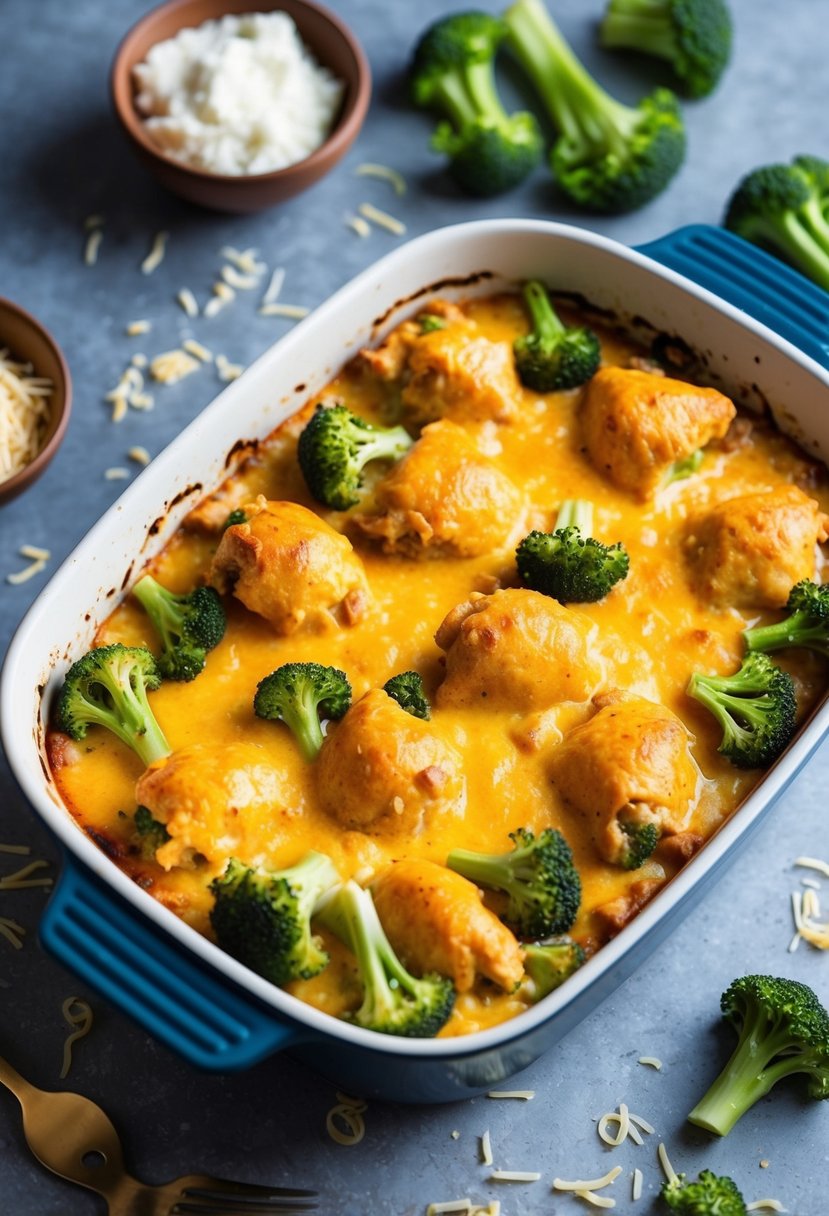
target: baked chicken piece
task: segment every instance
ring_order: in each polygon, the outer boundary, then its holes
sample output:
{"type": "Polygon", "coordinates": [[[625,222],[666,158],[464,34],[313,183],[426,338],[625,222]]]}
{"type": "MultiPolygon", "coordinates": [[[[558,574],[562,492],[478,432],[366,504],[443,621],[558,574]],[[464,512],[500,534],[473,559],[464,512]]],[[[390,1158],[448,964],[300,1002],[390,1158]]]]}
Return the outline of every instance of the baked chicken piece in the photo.
{"type": "Polygon", "coordinates": [[[588,820],[599,855],[607,861],[630,869],[638,867],[651,854],[663,832],[679,832],[686,826],[686,817],[697,790],[698,773],[689,749],[690,737],[683,723],[664,706],[614,689],[593,698],[598,712],[588,721],[572,730],[551,754],[551,778],[565,801],[588,820]]]}
{"type": "Polygon", "coordinates": [[[184,747],[151,764],[138,779],[135,792],[137,805],[146,807],[154,818],[165,826],[170,837],[155,853],[156,860],[165,869],[191,865],[197,853],[212,861],[223,861],[233,853],[246,854],[245,839],[248,826],[253,840],[260,838],[263,819],[275,828],[280,814],[285,816],[287,828],[293,811],[287,809],[281,776],[260,746],[252,743],[234,743],[218,748],[200,744],[184,747]]]}
{"type": "Polygon", "coordinates": [[[544,595],[525,589],[502,589],[488,595],[472,595],[469,600],[451,610],[434,636],[438,646],[446,652],[446,675],[436,694],[437,705],[463,707],[479,706],[525,712],[549,708],[565,701],[586,701],[603,681],[604,665],[596,650],[598,628],[587,616],[544,595]]]}
{"type": "Polygon", "coordinates": [[[209,570],[208,582],[221,593],[231,592],[250,610],[265,618],[279,635],[288,635],[301,628],[322,630],[333,625],[335,618],[342,624],[354,624],[367,613],[370,595],[364,569],[349,540],[304,506],[291,502],[273,502],[260,495],[256,502],[245,507],[247,521],[225,529],[209,570]]]}
{"type": "Polygon", "coordinates": [[[416,834],[431,816],[462,814],[465,802],[465,782],[459,752],[435,733],[433,725],[405,711],[382,689],[373,689],[350,708],[339,723],[331,725],[316,762],[317,789],[323,810],[345,828],[371,833],[416,834]]]}
{"type": "Polygon", "coordinates": [[[452,978],[459,993],[471,989],[478,973],[510,992],[520,983],[523,976],[523,952],[515,936],[482,902],[481,892],[473,883],[443,866],[426,860],[406,859],[392,864],[373,884],[372,891],[379,918],[393,948],[405,964],[419,973],[435,972],[452,978]]]}
{"type": "Polygon", "coordinates": [[[416,339],[409,354],[401,396],[404,422],[417,428],[445,416],[458,423],[509,422],[516,417],[521,390],[515,369],[511,344],[507,341],[494,341],[479,335],[473,321],[427,332],[416,339]]]}
{"type": "Polygon", "coordinates": [[[644,501],[651,497],[664,483],[675,463],[691,456],[710,441],[724,437],[736,412],[731,400],[715,389],[702,387],[645,371],[609,366],[600,369],[588,383],[581,411],[581,424],[587,450],[593,463],[614,485],[644,501]]]}
{"type": "Polygon", "coordinates": [[[454,555],[460,557],[474,557],[514,542],[522,527],[526,506],[523,495],[491,459],[482,454],[468,432],[445,418],[426,427],[413,447],[376,486],[374,512],[354,516],[354,525],[363,533],[382,542],[383,551],[413,557],[454,555]]]}
{"type": "Polygon", "coordinates": [[[822,513],[817,502],[795,486],[783,486],[769,491],[735,497],[720,503],[694,525],[686,543],[692,570],[693,584],[700,598],[716,607],[757,608],[779,608],[785,605],[791,588],[796,582],[815,577],[815,544],[828,540],[829,516],[822,513]]]}
{"type": "Polygon", "coordinates": [[[426,329],[438,319],[437,324],[469,323],[462,309],[449,301],[436,299],[429,304],[418,317],[409,318],[394,328],[378,347],[361,349],[354,358],[353,365],[356,369],[369,373],[385,382],[402,379],[409,356],[417,340],[424,332],[423,320],[427,319],[426,329]]]}

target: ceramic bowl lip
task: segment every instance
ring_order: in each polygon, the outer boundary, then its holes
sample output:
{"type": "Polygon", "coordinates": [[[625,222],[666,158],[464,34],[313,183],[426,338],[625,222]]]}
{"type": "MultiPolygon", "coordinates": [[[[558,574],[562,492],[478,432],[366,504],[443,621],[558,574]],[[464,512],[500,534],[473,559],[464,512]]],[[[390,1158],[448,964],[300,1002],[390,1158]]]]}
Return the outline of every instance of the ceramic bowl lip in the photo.
{"type": "MultiPolygon", "coordinates": [[[[371,87],[371,71],[365,52],[351,29],[330,9],[312,0],[291,0],[291,5],[311,11],[326,21],[336,32],[353,57],[355,64],[354,86],[335,127],[323,143],[305,158],[281,169],[257,174],[221,174],[197,168],[164,152],[150,139],[135,106],[131,76],[133,64],[127,62],[127,53],[140,32],[163,12],[176,13],[194,7],[198,0],[164,0],[134,23],[122,38],[115,53],[110,73],[110,93],[115,113],[128,136],[136,142],[145,153],[195,181],[213,182],[244,187],[245,183],[277,183],[288,180],[299,170],[306,172],[347,148],[361,127],[369,106],[371,87]]],[[[285,11],[280,0],[252,0],[245,12],[267,12],[285,11]]],[[[206,15],[199,24],[231,14],[232,9],[213,15],[206,15]]],[[[178,29],[193,28],[182,24],[178,29]]]]}
{"type": "MultiPolygon", "coordinates": [[[[35,458],[19,471],[0,483],[0,505],[15,497],[35,481],[45,469],[56,453],[64,437],[70,417],[72,400],[72,387],[69,369],[61,348],[49,330],[29,312],[8,298],[0,296],[0,350],[6,345],[4,318],[8,315],[13,315],[42,340],[52,353],[60,373],[59,378],[55,381],[51,404],[50,428],[54,428],[35,458]]],[[[26,357],[26,352],[17,352],[12,342],[8,348],[14,357],[26,357]]],[[[35,373],[42,374],[42,370],[32,360],[35,373]]]]}

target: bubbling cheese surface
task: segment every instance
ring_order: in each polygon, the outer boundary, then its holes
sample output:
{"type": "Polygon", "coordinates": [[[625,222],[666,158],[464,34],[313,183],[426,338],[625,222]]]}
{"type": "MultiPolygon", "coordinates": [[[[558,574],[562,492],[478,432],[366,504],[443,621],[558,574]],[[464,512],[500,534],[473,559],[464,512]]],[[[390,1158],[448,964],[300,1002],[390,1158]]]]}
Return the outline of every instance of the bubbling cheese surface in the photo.
{"type": "Polygon", "coordinates": [[[230,15],[192,29],[182,29],[175,37],[151,47],[145,62],[134,67],[137,109],[146,116],[145,129],[161,151],[196,168],[223,175],[253,175],[279,170],[305,159],[325,141],[338,112],[343,93],[343,84],[317,63],[302,42],[294,22],[283,12],[230,15]]]}

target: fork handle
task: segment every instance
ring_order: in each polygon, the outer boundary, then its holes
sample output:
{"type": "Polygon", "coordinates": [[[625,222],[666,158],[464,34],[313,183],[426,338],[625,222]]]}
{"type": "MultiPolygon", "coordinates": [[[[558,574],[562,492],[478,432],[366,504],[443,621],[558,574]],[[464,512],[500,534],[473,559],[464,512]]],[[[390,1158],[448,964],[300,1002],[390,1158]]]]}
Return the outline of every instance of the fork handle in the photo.
{"type": "Polygon", "coordinates": [[[308,1031],[278,1015],[181,945],[65,852],[62,873],[39,924],[41,942],[52,954],[155,1037],[195,1065],[209,1070],[228,1071],[249,1067],[266,1056],[314,1037],[308,1031]]]}
{"type": "Polygon", "coordinates": [[[0,1056],[0,1082],[17,1097],[21,1104],[34,1087],[24,1078],[4,1059],[0,1056]]]}

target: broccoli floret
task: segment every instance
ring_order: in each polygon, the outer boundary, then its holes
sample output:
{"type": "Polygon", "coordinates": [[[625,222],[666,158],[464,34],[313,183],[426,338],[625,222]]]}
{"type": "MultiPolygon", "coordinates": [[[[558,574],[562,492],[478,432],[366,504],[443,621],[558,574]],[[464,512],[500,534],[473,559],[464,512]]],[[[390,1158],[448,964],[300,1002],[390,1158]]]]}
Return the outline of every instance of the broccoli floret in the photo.
{"type": "Polygon", "coordinates": [[[639,868],[653,853],[660,839],[660,833],[657,825],[651,822],[643,823],[628,822],[620,819],[619,825],[623,834],[623,848],[616,862],[623,868],[630,870],[639,868]]]}
{"type": "Polygon", "coordinates": [[[207,652],[217,646],[224,636],[227,621],[219,594],[211,587],[198,587],[188,594],[175,594],[164,587],[149,575],[144,575],[133,588],[133,593],[147,613],[160,639],[161,651],[157,661],[162,677],[178,681],[191,681],[205,668],[207,652]]]}
{"type": "Polygon", "coordinates": [[[687,1181],[682,1173],[662,1186],[661,1195],[670,1210],[680,1216],[747,1216],[746,1202],[733,1180],[725,1176],[718,1176],[708,1170],[703,1170],[695,1182],[687,1181]]]}
{"type": "Polygon", "coordinates": [[[582,947],[576,942],[568,938],[563,938],[553,941],[528,944],[524,947],[524,962],[525,972],[532,982],[532,1000],[536,1002],[556,989],[585,962],[585,953],[582,947]]]}
{"type": "Polygon", "coordinates": [[[311,662],[285,664],[261,680],[258,685],[254,700],[254,711],[259,718],[285,723],[293,733],[305,758],[309,761],[315,759],[324,741],[319,718],[338,719],[345,714],[351,704],[351,686],[344,672],[336,668],[311,662]]]}
{"type": "Polygon", "coordinates": [[[230,512],[223,526],[223,531],[232,526],[235,526],[247,522],[248,516],[244,509],[237,508],[230,512]]]}
{"type": "Polygon", "coordinates": [[[422,678],[417,672],[407,671],[389,679],[384,686],[384,691],[398,703],[402,708],[415,717],[428,721],[430,717],[430,705],[425,693],[422,678]]]}
{"type": "Polygon", "coordinates": [[[360,501],[358,493],[363,483],[362,471],[367,464],[376,460],[397,460],[412,446],[413,440],[402,426],[384,427],[373,426],[340,404],[330,407],[319,405],[309,422],[300,434],[298,445],[299,464],[310,493],[321,503],[336,510],[345,510],[360,501]]]}
{"type": "Polygon", "coordinates": [[[757,627],[744,631],[746,646],[750,652],[768,652],[791,647],[811,649],[829,658],[829,584],[820,585],[808,580],[802,580],[791,589],[786,605],[791,614],[782,621],[773,625],[757,627]]]}
{"type": "Polygon", "coordinates": [[[170,835],[165,825],[154,818],[148,808],[139,805],[134,814],[134,824],[140,843],[141,854],[144,860],[149,861],[154,860],[157,849],[171,839],[170,835]]]}
{"type": "Polygon", "coordinates": [[[522,936],[535,939],[566,932],[574,923],[581,900],[581,885],[570,847],[559,831],[547,828],[537,836],[524,828],[509,834],[515,846],[510,853],[493,855],[458,849],[448,854],[447,866],[473,882],[505,893],[507,900],[502,919],[522,936]]]}
{"type": "Polygon", "coordinates": [[[161,678],[156,661],[148,649],[113,644],[91,650],[72,665],[66,675],[57,703],[56,716],[58,728],[75,740],[85,739],[89,725],[102,725],[135,751],[145,766],[170,754],[171,749],[150,707],[147,693],[158,688],[161,678]]]}
{"type": "Polygon", "coordinates": [[[505,13],[509,43],[540,94],[559,135],[550,153],[552,168],[560,189],[576,204],[597,212],[616,213],[639,208],[661,192],[679,169],[685,154],[685,129],[676,96],[668,89],[658,89],[632,108],[617,101],[596,83],[573,53],[540,0],[518,0],[505,13]]]}
{"type": "Polygon", "coordinates": [[[686,691],[710,711],[722,728],[723,736],[718,750],[736,766],[744,768],[766,767],[776,759],[789,743],[796,730],[796,699],[793,679],[761,653],[751,653],[745,657],[739,670],[735,674],[724,676],[706,676],[695,672],[686,691]]]}
{"type": "Polygon", "coordinates": [[[665,477],[662,489],[676,481],[687,479],[699,470],[704,460],[704,453],[703,449],[698,449],[689,456],[673,463],[665,477]]]}
{"type": "Polygon", "coordinates": [[[417,318],[421,333],[424,334],[444,329],[447,323],[445,318],[427,312],[422,314],[417,318]]]}
{"type": "Polygon", "coordinates": [[[808,1076],[807,1091],[812,1099],[829,1099],[829,1015],[812,989],[798,981],[761,975],[748,975],[734,981],[720,999],[722,1012],[738,1033],[737,1047],[723,1070],[705,1095],[688,1116],[690,1122],[722,1136],[726,1135],[747,1110],[769,1091],[782,1078],[795,1073],[804,1073],[808,1076]]]}
{"type": "Polygon", "coordinates": [[[524,285],[523,295],[531,316],[533,328],[529,334],[517,338],[513,344],[516,369],[522,384],[538,392],[560,391],[577,387],[583,384],[595,374],[601,361],[601,349],[599,340],[595,332],[584,326],[566,328],[556,314],[544,285],[534,280],[524,285]]]}
{"type": "Polygon", "coordinates": [[[462,189],[476,196],[493,196],[517,186],[539,163],[542,150],[541,136],[533,115],[523,112],[507,115],[496,90],[493,65],[497,49],[507,32],[501,19],[478,11],[455,14],[438,21],[425,31],[416,47],[411,68],[411,90],[415,104],[437,110],[447,117],[438,126],[432,141],[432,148],[449,156],[451,172],[462,189]]]}
{"type": "Polygon", "coordinates": [[[364,992],[361,1008],[345,1017],[365,1029],[405,1037],[433,1037],[447,1021],[453,1009],[455,994],[454,986],[448,978],[432,973],[416,978],[405,969],[392,948],[382,927],[370,892],[351,880],[341,886],[320,910],[320,921],[344,942],[355,955],[364,992]]]}
{"type": "Polygon", "coordinates": [[[825,179],[829,179],[829,163],[815,158],[800,157],[791,165],[776,164],[759,168],[748,174],[739,184],[728,204],[724,222],[727,228],[789,262],[825,289],[829,289],[829,220],[825,212],[828,194],[825,179]]]}
{"type": "Polygon", "coordinates": [[[519,576],[527,587],[565,603],[595,602],[604,598],[615,584],[627,576],[629,569],[629,556],[621,542],[607,546],[590,536],[593,520],[593,505],[583,500],[566,500],[561,506],[554,531],[547,534],[535,529],[523,539],[516,550],[516,560],[519,576]]]}
{"type": "Polygon", "coordinates": [[[605,47],[631,49],[659,57],[670,62],[684,92],[691,97],[702,97],[712,92],[718,83],[730,57],[733,31],[731,17],[724,0],[611,0],[600,27],[600,40],[605,47]]]}
{"type": "Polygon", "coordinates": [[[276,985],[283,985],[294,979],[307,979],[319,973],[330,959],[312,932],[311,921],[322,896],[341,880],[329,856],[311,850],[294,866],[278,871],[268,872],[251,868],[235,858],[229,860],[223,875],[213,880],[209,888],[216,898],[209,916],[219,945],[242,963],[276,985]]]}

